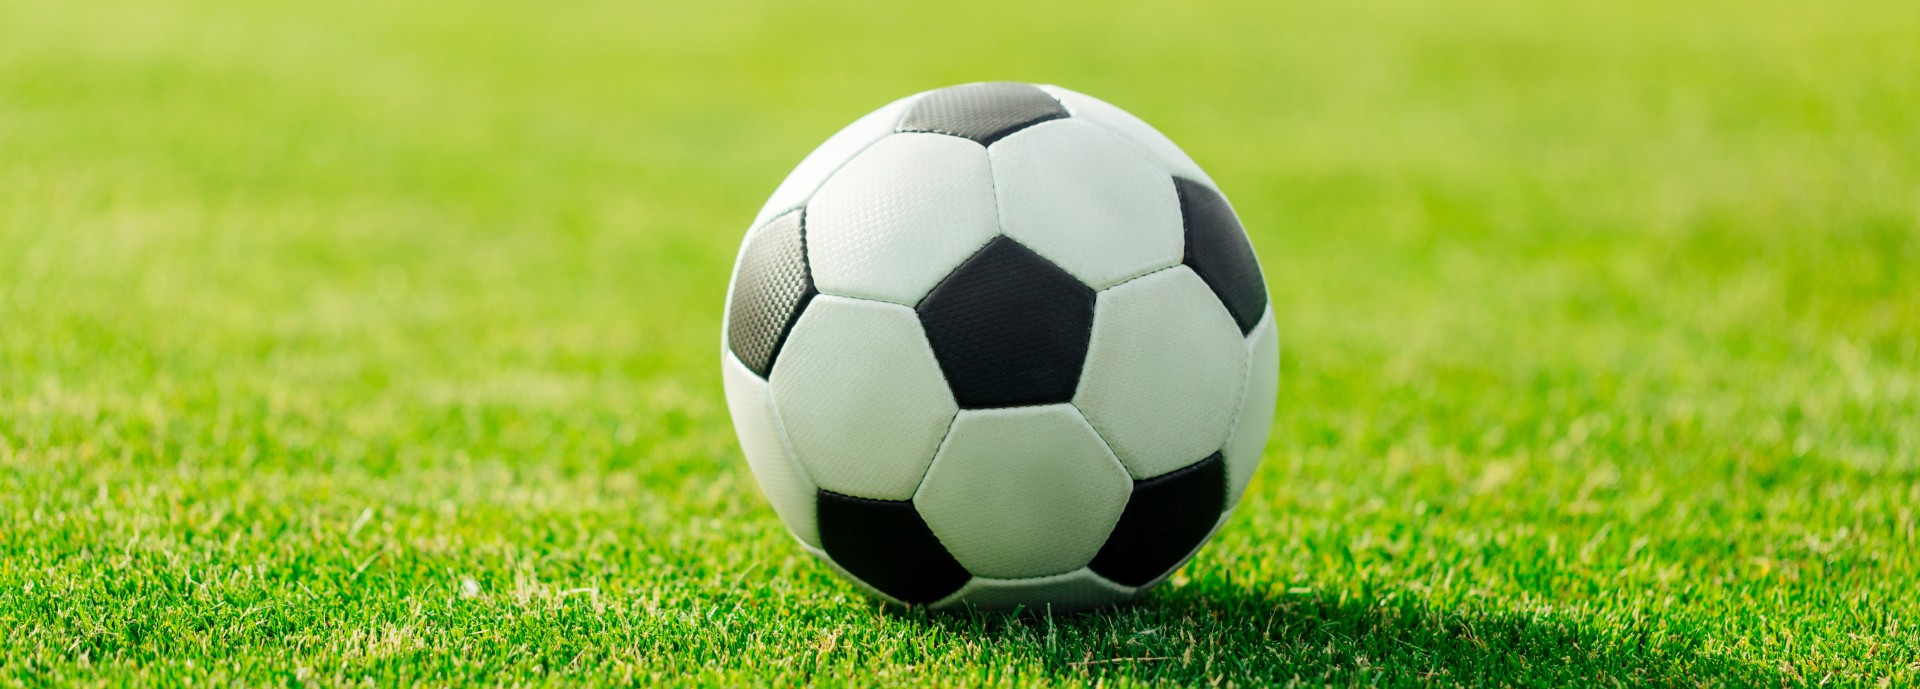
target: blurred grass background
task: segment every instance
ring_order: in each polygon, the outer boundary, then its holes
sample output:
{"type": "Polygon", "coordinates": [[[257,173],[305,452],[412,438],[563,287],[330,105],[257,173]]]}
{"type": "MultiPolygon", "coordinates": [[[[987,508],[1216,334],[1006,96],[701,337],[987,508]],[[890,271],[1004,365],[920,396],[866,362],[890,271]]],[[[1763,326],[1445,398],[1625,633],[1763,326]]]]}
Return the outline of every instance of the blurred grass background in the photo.
{"type": "Polygon", "coordinates": [[[1345,684],[1900,685],[1920,683],[1920,119],[1920,4],[1884,2],[1522,3],[979,3],[944,8],[827,3],[220,2],[213,0],[0,3],[0,628],[0,683],[596,683],[614,681],[737,684],[1345,684]],[[738,457],[720,394],[715,354],[725,276],[744,225],[789,167],[842,123],[907,92],[989,78],[1058,83],[1128,107],[1179,141],[1232,196],[1264,259],[1284,342],[1279,423],[1247,503],[1194,565],[1139,605],[1068,620],[882,613],[791,545],[738,457]]]}

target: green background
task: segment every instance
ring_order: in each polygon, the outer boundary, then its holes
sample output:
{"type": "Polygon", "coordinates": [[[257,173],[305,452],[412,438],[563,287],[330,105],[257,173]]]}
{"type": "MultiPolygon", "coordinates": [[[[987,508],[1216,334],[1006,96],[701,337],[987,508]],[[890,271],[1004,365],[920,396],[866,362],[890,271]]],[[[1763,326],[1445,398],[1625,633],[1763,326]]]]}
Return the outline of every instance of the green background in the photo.
{"type": "Polygon", "coordinates": [[[0,1],[0,629],[0,683],[239,682],[254,684],[647,682],[997,685],[1367,683],[1766,685],[1920,683],[1920,17],[1920,4],[1897,2],[895,3],[0,1]],[[1284,345],[1278,423],[1246,503],[1191,567],[1137,605],[1072,619],[884,612],[807,557],[785,536],[738,455],[719,389],[718,324],[729,263],[746,224],[788,168],[837,127],[896,96],[986,78],[1058,83],[1128,107],[1182,144],[1233,198],[1263,258],[1284,345]]]}

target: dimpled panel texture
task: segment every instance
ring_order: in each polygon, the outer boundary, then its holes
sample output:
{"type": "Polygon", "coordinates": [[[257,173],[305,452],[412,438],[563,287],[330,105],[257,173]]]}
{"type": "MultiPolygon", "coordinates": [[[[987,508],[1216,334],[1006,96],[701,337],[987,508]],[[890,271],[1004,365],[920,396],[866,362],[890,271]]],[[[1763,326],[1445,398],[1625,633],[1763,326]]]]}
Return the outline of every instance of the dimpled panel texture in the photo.
{"type": "Polygon", "coordinates": [[[974,578],[953,595],[935,604],[934,608],[956,608],[966,606],[988,611],[1012,611],[1017,609],[1039,613],[1049,612],[1066,613],[1101,607],[1128,600],[1136,593],[1134,589],[1114,583],[1083,567],[1064,574],[1036,578],[1006,579],[974,578]]]}
{"type": "Polygon", "coordinates": [[[901,116],[917,95],[895,101],[855,121],[830,137],[801,161],[780,184],[760,211],[754,223],[756,227],[778,214],[801,207],[831,174],[867,147],[892,133],[901,116]]]}
{"type": "Polygon", "coordinates": [[[818,510],[823,548],[833,562],[871,586],[900,601],[916,604],[935,602],[957,591],[970,576],[943,547],[909,502],[871,500],[821,491],[818,495],[818,510]]]}
{"type": "Polygon", "coordinates": [[[773,400],[799,463],[818,486],[842,494],[882,500],[906,500],[912,496],[957,410],[913,311],[899,305],[823,295],[815,298],[797,325],[771,379],[773,400]]]}
{"type": "Polygon", "coordinates": [[[898,127],[900,132],[929,132],[966,138],[987,145],[1035,123],[1067,116],[1067,111],[1048,93],[1033,85],[1011,82],[991,82],[961,85],[933,91],[916,100],[903,117],[898,127]]]}
{"type": "Polygon", "coordinates": [[[729,347],[750,370],[763,377],[767,375],[796,318],[815,293],[808,269],[800,212],[793,212],[779,217],[749,234],[737,266],[728,309],[727,339],[729,347]]]}
{"type": "Polygon", "coordinates": [[[1085,565],[1099,549],[1124,508],[1132,486],[1129,475],[1073,406],[1063,405],[961,412],[913,501],[930,527],[956,559],[977,576],[1004,578],[1047,576],[1071,571],[1085,565]]]}
{"type": "Polygon", "coordinates": [[[1003,236],[992,241],[933,290],[917,309],[948,381],[961,405],[969,409],[1066,402],[1074,395],[1091,330],[1095,292],[1018,243],[1003,236]]]}
{"type": "Polygon", "coordinates": [[[723,382],[730,413],[740,444],[758,484],[779,517],[801,542],[812,545],[819,545],[814,505],[815,488],[792,457],[774,410],[766,381],[755,375],[729,353],[723,353],[723,382]]]}
{"type": "Polygon", "coordinates": [[[1145,151],[1174,175],[1211,182],[1210,178],[1184,151],[1156,129],[1137,117],[1115,106],[1090,96],[1052,85],[1042,85],[1041,88],[1057,98],[1069,111],[1072,118],[1087,121],[1114,131],[1145,151]]]}
{"type": "Polygon", "coordinates": [[[1116,134],[1085,121],[1061,120],[1030,127],[989,148],[1004,232],[1097,290],[1180,262],[1184,243],[1178,201],[1171,176],[1116,134]]]}
{"type": "MultiPolygon", "coordinates": [[[[775,510],[794,530],[806,549],[875,598],[948,606],[970,603],[994,609],[1025,603],[1053,603],[1054,611],[1101,605],[1144,590],[1096,575],[1084,565],[1043,576],[977,577],[963,568],[918,504],[919,487],[935,456],[947,454],[946,433],[958,408],[942,378],[952,374],[945,358],[934,358],[935,323],[954,325],[957,333],[969,322],[1012,336],[1001,339],[1001,353],[1046,360],[1049,347],[1032,345],[1031,333],[1004,327],[1017,306],[996,312],[982,302],[953,295],[995,291],[980,284],[1013,283],[997,287],[1004,302],[1018,303],[1019,283],[1072,285],[1078,289],[1038,289],[1055,295],[1085,295],[1077,345],[1055,359],[1075,361],[1072,367],[1010,365],[1009,357],[986,351],[974,362],[973,369],[1002,371],[974,377],[977,382],[1015,377],[1005,371],[1025,371],[1051,383],[1001,386],[1050,389],[1016,403],[1019,395],[982,394],[981,413],[1026,412],[1041,407],[1004,408],[999,405],[1057,403],[1071,398],[1089,442],[1107,455],[1106,476],[1119,475],[1127,489],[1119,497],[1106,530],[1119,521],[1135,482],[1201,456],[1181,458],[1160,449],[1206,434],[1208,414],[1182,398],[1203,387],[1180,378],[1207,378],[1217,357],[1191,345],[1166,348],[1184,350],[1176,363],[1128,364],[1140,333],[1102,336],[1094,330],[1194,331],[1166,321],[1131,328],[1101,322],[1096,328],[1095,291],[1086,283],[1123,293],[1159,274],[1183,271],[1205,286],[1218,272],[1211,248],[1193,249],[1174,176],[1202,183],[1211,192],[1211,180],[1184,152],[1134,116],[1088,96],[1052,86],[971,85],[942,92],[922,108],[919,99],[930,93],[897,101],[860,119],[808,155],[759,211],[730,283],[723,353],[728,399],[747,458],[775,510]],[[1116,203],[1138,201],[1140,195],[1113,191],[1126,185],[1111,178],[1125,166],[1088,161],[1103,154],[1121,161],[1129,151],[1163,174],[1179,246],[1170,264],[1162,248],[1123,237],[1126,224],[1084,221],[1084,215],[1048,208],[1048,203],[1112,206],[1049,191],[1014,200],[1024,216],[1055,211],[1080,223],[1049,232],[1037,229],[1049,223],[1011,223],[1028,228],[1007,232],[1037,238],[1027,245],[1002,236],[1002,210],[1010,187],[1028,188],[1018,169],[996,179],[996,166],[1020,156],[1020,137],[1048,126],[1082,131],[1091,140],[1087,123],[1111,135],[1103,145],[1076,148],[1037,166],[1054,165],[1053,183],[1094,198],[1112,192],[1116,203]],[[905,336],[895,309],[876,336],[857,326],[822,326],[833,333],[812,347],[816,354],[801,357],[814,304],[840,302],[834,295],[918,307],[918,331],[905,336]],[[988,262],[999,270],[976,273],[975,289],[957,289],[942,300],[930,294],[992,240],[1027,253],[1034,260],[988,262]],[[867,481],[868,495],[826,492],[836,488],[815,482],[795,434],[790,406],[809,445],[855,447],[853,452],[821,452],[828,473],[855,475],[852,488],[867,481]],[[766,276],[783,272],[759,267],[777,243],[758,246],[752,239],[782,215],[790,215],[788,275],[797,268],[799,278],[763,284],[766,276]],[[820,546],[831,538],[819,532],[828,523],[840,534],[834,549],[864,572],[852,571],[820,546]],[[783,293],[769,287],[804,282],[790,302],[746,303],[783,293]],[[1131,412],[1174,432],[1119,428],[1131,412]],[[1100,273],[1101,264],[1127,265],[1129,252],[1156,256],[1134,268],[1100,273]],[[1104,243],[1085,243],[1065,238],[1099,225],[1104,243]],[[780,383],[811,379],[830,392],[803,393],[804,383],[780,383]],[[889,450],[916,438],[933,450],[889,450]],[[1116,393],[1149,388],[1165,388],[1150,398],[1116,393]],[[918,363],[902,364],[898,351],[920,352],[918,363]],[[930,421],[901,407],[932,408],[930,421]],[[1095,364],[1093,348],[1120,364],[1095,364]],[[974,301],[975,313],[952,307],[974,301]],[[1145,384],[1126,378],[1169,378],[1145,384]]],[[[1260,310],[1268,322],[1254,327],[1239,343],[1240,365],[1251,357],[1254,381],[1234,393],[1229,430],[1207,454],[1221,453],[1229,502],[1236,501],[1256,463],[1271,423],[1273,386],[1260,387],[1262,352],[1277,351],[1262,284],[1260,310]]],[[[1247,334],[1246,323],[1222,301],[1234,298],[1221,291],[1208,306],[1247,334]]],[[[975,508],[995,529],[1018,511],[975,508]]],[[[975,332],[974,343],[994,341],[994,332],[975,332]]],[[[1144,216],[1136,211],[1114,216],[1131,223],[1144,216]]],[[[1012,443],[1032,433],[1010,433],[1000,442],[1012,443]]],[[[1089,539],[1096,554],[1109,534],[1089,539]]],[[[1070,500],[1038,500],[1039,509],[1070,500]]]]}
{"type": "Polygon", "coordinates": [[[1227,201],[1217,190],[1200,182],[1175,178],[1186,239],[1185,264],[1196,272],[1214,291],[1232,314],[1244,333],[1252,330],[1266,306],[1267,294],[1260,266],[1247,236],[1227,201]]]}
{"type": "Polygon", "coordinates": [[[876,143],[833,175],[807,205],[806,217],[809,260],[815,282],[822,293],[914,305],[952,269],[1000,232],[991,173],[984,149],[968,141],[934,134],[896,134],[876,143]]]}
{"type": "Polygon", "coordinates": [[[1248,338],[1249,365],[1245,395],[1229,438],[1223,451],[1229,478],[1228,496],[1231,504],[1236,504],[1246,489],[1260,462],[1271,429],[1276,404],[1280,345],[1273,314],[1270,307],[1248,338]]]}
{"type": "Polygon", "coordinates": [[[1092,571],[1123,585],[1140,586],[1156,580],[1183,562],[1208,537],[1224,510],[1226,497],[1226,470],[1220,455],[1216,453],[1193,465],[1170,473],[1136,482],[1126,509],[1109,538],[1089,566],[1092,571]]]}
{"type": "Polygon", "coordinates": [[[1187,466],[1222,448],[1240,401],[1247,356],[1241,333],[1219,300],[1191,270],[1180,265],[1101,292],[1086,367],[1075,402],[1136,478],[1147,478],[1187,466]]]}

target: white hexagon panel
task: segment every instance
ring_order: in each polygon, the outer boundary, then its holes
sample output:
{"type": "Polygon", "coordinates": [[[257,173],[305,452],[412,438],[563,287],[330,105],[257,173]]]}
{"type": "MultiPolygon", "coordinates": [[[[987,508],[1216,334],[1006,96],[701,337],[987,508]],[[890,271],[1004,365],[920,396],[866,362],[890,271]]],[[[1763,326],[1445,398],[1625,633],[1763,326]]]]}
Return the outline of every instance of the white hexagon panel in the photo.
{"type": "Polygon", "coordinates": [[[913,305],[958,265],[1001,231],[986,150],[971,140],[938,134],[902,133],[885,137],[851,160],[825,183],[807,206],[805,217],[807,252],[815,284],[822,293],[913,305]]]}
{"type": "Polygon", "coordinates": [[[1099,293],[1086,363],[1074,401],[1135,478],[1150,478],[1190,465],[1222,449],[1240,403],[1246,365],[1245,343],[1234,319],[1202,279],[1186,266],[1176,266],[1099,293]]]}
{"type": "Polygon", "coordinates": [[[915,507],[951,555],[973,575],[992,578],[1026,578],[1066,573],[1086,565],[1098,553],[1127,504],[1133,486],[1130,477],[1097,434],[1070,404],[963,411],[956,419],[914,500],[915,507]]]}
{"type": "Polygon", "coordinates": [[[1112,131],[1082,120],[1060,119],[1028,127],[992,145],[989,150],[1004,232],[1096,290],[1181,262],[1184,243],[1181,212],[1173,180],[1161,166],[1112,131]]]}
{"type": "Polygon", "coordinates": [[[1181,148],[1148,123],[1122,109],[1094,97],[1053,85],[1044,85],[1039,87],[1057,98],[1075,119],[1091,122],[1113,131],[1139,147],[1164,166],[1171,174],[1212,184],[1211,179],[1181,148]]]}
{"type": "Polygon", "coordinates": [[[773,368],[770,381],[775,406],[799,463],[820,488],[849,496],[879,500],[910,500],[958,409],[912,309],[895,304],[822,295],[812,299],[796,323],[773,368]]]}

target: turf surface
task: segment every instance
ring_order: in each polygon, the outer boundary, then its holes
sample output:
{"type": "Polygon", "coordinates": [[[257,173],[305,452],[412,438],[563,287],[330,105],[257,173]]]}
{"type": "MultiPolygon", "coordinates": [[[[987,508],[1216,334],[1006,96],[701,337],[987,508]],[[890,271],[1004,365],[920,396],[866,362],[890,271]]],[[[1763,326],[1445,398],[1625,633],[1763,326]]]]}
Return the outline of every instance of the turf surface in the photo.
{"type": "Polygon", "coordinates": [[[1891,2],[1177,4],[985,2],[925,10],[902,4],[265,2],[0,1],[0,628],[0,683],[557,683],[1054,685],[1221,684],[1763,685],[1920,684],[1920,78],[1920,5],[1891,2]],[[759,497],[729,433],[716,366],[719,304],[738,235],[787,168],[840,124],[902,93],[981,78],[1057,82],[1129,107],[1179,140],[1234,197],[1266,263],[1284,343],[1279,423],[1247,503],[1191,567],[1138,605],[1074,619],[884,612],[801,554],[759,497]]]}

